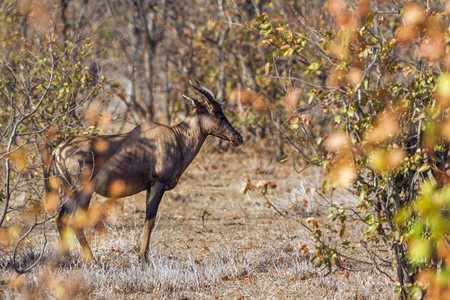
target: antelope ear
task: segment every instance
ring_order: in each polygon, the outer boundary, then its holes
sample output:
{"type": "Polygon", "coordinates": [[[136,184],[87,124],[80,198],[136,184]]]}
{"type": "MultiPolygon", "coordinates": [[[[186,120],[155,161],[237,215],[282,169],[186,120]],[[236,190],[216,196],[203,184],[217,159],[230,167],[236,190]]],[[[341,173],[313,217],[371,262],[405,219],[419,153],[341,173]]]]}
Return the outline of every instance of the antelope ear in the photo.
{"type": "Polygon", "coordinates": [[[193,105],[198,109],[203,109],[205,108],[203,103],[195,99],[190,97],[183,94],[184,95],[182,95],[184,99],[188,105],[193,105]]]}

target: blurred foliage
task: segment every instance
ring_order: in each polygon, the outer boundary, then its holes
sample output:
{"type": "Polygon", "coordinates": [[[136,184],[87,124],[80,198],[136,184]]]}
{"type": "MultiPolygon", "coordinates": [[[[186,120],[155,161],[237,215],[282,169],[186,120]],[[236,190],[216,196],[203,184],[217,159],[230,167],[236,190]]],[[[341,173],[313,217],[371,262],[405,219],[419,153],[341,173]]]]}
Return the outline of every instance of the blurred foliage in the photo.
{"type": "Polygon", "coordinates": [[[338,264],[340,248],[354,247],[344,236],[347,223],[357,221],[367,224],[364,247],[377,268],[387,262],[376,249],[392,252],[392,259],[388,263],[396,270],[398,291],[403,298],[418,297],[430,287],[429,295],[441,299],[448,298],[449,248],[448,205],[449,151],[449,80],[448,69],[450,65],[448,21],[449,6],[438,3],[401,1],[396,3],[383,1],[323,1],[323,7],[313,10],[314,14],[304,14],[305,7],[295,12],[295,21],[284,19],[278,14],[266,13],[254,20],[262,39],[262,45],[269,44],[274,50],[268,57],[266,72],[288,85],[300,86],[295,82],[307,82],[302,86],[309,97],[308,102],[323,108],[323,112],[332,123],[328,134],[314,129],[314,122],[299,122],[308,117],[303,114],[291,116],[286,135],[293,136],[292,144],[307,161],[329,171],[329,184],[324,184],[323,193],[338,187],[351,188],[363,199],[356,213],[337,207],[329,217],[341,228],[337,231],[343,242],[340,246],[324,245],[322,238],[324,229],[316,221],[312,227],[314,236],[319,243],[313,260],[320,266],[338,264]],[[304,63],[300,69],[296,65],[296,61],[304,63]]]}
{"type": "Polygon", "coordinates": [[[399,225],[409,229],[405,237],[408,244],[408,258],[412,267],[418,274],[416,280],[416,285],[412,292],[420,294],[419,288],[425,290],[429,290],[427,296],[431,299],[447,299],[450,295],[450,251],[449,244],[450,220],[449,216],[450,202],[450,186],[447,185],[439,189],[435,183],[428,181],[421,186],[420,195],[412,205],[404,208],[397,216],[396,221],[399,225]]]}
{"type": "Polygon", "coordinates": [[[11,217],[7,216],[10,212],[19,211],[29,212],[23,214],[24,224],[32,223],[38,217],[45,215],[41,206],[43,169],[48,165],[49,152],[61,141],[77,135],[94,133],[98,130],[93,127],[86,129],[82,112],[93,102],[103,102],[107,83],[105,77],[92,71],[95,67],[94,42],[88,37],[79,34],[74,42],[63,40],[54,26],[55,9],[48,2],[4,1],[0,6],[0,58],[0,128],[2,165],[0,171],[4,174],[0,200],[2,204],[2,212],[0,216],[0,226],[5,221],[11,221],[11,217]]]}

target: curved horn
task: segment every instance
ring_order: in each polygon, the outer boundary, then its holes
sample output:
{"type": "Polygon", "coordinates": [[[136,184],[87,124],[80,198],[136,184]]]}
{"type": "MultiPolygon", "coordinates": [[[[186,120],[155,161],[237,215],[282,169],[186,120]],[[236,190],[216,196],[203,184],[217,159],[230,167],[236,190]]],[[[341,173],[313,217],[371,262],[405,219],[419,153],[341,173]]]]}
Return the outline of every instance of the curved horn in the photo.
{"type": "MultiPolygon", "coordinates": [[[[197,85],[193,83],[189,79],[189,82],[194,89],[195,89],[204,95],[209,103],[212,104],[217,104],[213,93],[208,89],[202,86],[197,85]]],[[[195,82],[198,84],[198,81],[195,82]]]]}

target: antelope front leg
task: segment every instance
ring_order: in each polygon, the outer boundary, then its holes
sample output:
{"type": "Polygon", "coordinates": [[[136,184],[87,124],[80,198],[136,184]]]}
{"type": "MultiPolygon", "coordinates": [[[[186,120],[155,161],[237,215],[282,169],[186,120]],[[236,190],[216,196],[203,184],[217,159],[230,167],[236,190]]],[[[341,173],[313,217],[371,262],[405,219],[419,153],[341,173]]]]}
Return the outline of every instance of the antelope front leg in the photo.
{"type": "Polygon", "coordinates": [[[146,203],[146,214],[144,228],[144,234],[139,255],[139,257],[147,262],[148,260],[148,253],[151,233],[155,223],[155,219],[159,205],[166,188],[167,184],[158,182],[156,182],[152,187],[147,190],[146,203]]]}

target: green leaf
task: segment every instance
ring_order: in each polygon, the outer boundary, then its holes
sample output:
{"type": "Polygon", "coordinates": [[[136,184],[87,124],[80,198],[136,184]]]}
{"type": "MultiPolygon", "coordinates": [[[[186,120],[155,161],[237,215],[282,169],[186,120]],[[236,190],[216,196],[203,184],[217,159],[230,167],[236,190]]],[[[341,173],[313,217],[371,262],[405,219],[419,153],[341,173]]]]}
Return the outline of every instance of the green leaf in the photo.
{"type": "Polygon", "coordinates": [[[266,17],[267,16],[263,14],[261,15],[260,16],[256,18],[254,22],[256,23],[260,23],[264,21],[266,17]]]}
{"type": "Polygon", "coordinates": [[[293,53],[294,49],[290,47],[287,47],[280,49],[279,55],[282,56],[291,56],[293,53]]]}
{"type": "Polygon", "coordinates": [[[415,264],[421,264],[423,263],[429,258],[431,249],[429,243],[425,240],[421,239],[419,240],[415,240],[414,242],[410,243],[410,248],[408,252],[408,256],[410,261],[415,264]]]}
{"type": "Polygon", "coordinates": [[[368,225],[372,225],[373,224],[375,220],[374,216],[370,215],[369,215],[365,217],[364,220],[368,225]]]}
{"type": "Polygon", "coordinates": [[[328,218],[332,218],[333,217],[335,213],[333,209],[331,208],[330,207],[329,212],[328,218]]]}
{"type": "Polygon", "coordinates": [[[409,288],[408,286],[408,294],[411,300],[412,299],[422,299],[422,292],[419,287],[414,286],[410,286],[409,288]]]}
{"type": "Polygon", "coordinates": [[[269,35],[273,30],[273,28],[271,24],[264,24],[260,25],[261,30],[260,31],[260,35],[265,36],[269,35]]]}
{"type": "Polygon", "coordinates": [[[366,78],[363,82],[363,87],[366,91],[368,88],[369,82],[366,78]]]}
{"type": "Polygon", "coordinates": [[[377,12],[372,12],[370,13],[369,13],[367,17],[367,21],[368,23],[373,21],[374,18],[377,14],[377,12]]]}
{"type": "Polygon", "coordinates": [[[322,63],[320,62],[314,62],[309,65],[309,66],[305,68],[304,73],[304,74],[309,75],[307,74],[319,73],[318,71],[322,65],[322,63]]]}
{"type": "Polygon", "coordinates": [[[402,290],[401,286],[399,282],[395,282],[394,287],[394,292],[395,294],[399,294],[403,291],[402,290]]]}
{"type": "Polygon", "coordinates": [[[334,115],[334,120],[336,124],[340,124],[341,122],[341,116],[339,115],[334,115]]]}

